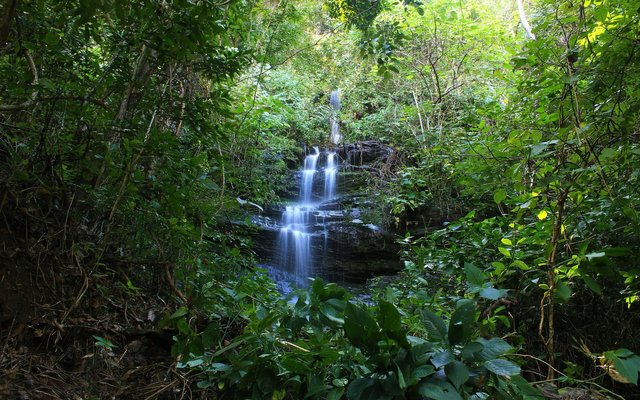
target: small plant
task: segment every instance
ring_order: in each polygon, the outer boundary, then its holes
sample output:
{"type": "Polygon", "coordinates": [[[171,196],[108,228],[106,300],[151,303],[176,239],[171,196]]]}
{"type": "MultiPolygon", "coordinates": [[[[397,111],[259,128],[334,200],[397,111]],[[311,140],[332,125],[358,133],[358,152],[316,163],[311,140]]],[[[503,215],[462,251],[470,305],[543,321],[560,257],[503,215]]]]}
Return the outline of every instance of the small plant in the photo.
{"type": "Polygon", "coordinates": [[[95,343],[96,346],[109,351],[110,353],[117,346],[107,339],[96,335],[91,336],[96,340],[95,343]]]}

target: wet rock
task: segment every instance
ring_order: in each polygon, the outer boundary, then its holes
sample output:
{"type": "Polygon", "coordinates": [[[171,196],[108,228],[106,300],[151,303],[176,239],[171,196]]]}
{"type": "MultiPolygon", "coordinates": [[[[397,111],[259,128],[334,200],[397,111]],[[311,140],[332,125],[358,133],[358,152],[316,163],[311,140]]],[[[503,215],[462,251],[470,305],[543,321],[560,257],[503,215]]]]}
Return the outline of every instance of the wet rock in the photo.
{"type": "MultiPolygon", "coordinates": [[[[362,283],[375,276],[397,273],[402,268],[399,258],[399,248],[395,241],[395,236],[385,231],[381,227],[366,221],[368,201],[364,197],[356,195],[348,195],[322,204],[314,211],[308,231],[311,235],[310,245],[313,268],[310,274],[319,276],[326,280],[335,282],[362,283]]],[[[271,265],[281,265],[278,252],[281,222],[278,218],[282,211],[281,207],[275,210],[265,210],[268,216],[254,217],[254,222],[261,226],[253,240],[253,249],[257,253],[261,263],[271,265]]]]}
{"type": "Polygon", "coordinates": [[[397,157],[397,151],[391,147],[383,144],[377,141],[362,141],[343,145],[340,149],[338,154],[346,161],[348,165],[353,165],[360,166],[370,164],[385,164],[389,162],[394,162],[397,157]]]}

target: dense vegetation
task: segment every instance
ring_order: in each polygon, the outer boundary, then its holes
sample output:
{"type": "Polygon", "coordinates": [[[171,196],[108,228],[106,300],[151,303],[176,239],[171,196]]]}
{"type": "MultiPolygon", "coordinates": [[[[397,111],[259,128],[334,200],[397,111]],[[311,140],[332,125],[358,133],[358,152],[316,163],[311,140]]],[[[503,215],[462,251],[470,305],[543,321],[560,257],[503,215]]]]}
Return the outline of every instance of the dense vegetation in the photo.
{"type": "Polygon", "coordinates": [[[640,85],[640,2],[633,0],[444,1],[284,0],[146,0],[134,3],[121,0],[7,0],[0,10],[0,277],[0,398],[81,398],[450,399],[639,398],[640,344],[640,85]],[[293,193],[289,178],[307,144],[328,144],[329,92],[339,87],[343,97],[340,119],[346,142],[375,140],[396,148],[401,156],[394,169],[371,170],[371,193],[389,230],[397,233],[406,269],[395,279],[371,286],[369,301],[318,279],[284,300],[255,262],[248,215],[293,193]]]}

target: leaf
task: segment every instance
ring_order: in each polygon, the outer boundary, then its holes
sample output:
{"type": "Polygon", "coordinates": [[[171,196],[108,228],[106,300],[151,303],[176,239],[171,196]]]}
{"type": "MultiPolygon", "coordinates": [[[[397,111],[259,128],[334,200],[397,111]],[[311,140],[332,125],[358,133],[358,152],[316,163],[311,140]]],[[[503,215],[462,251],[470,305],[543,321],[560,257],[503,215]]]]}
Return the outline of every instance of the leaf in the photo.
{"type": "Polygon", "coordinates": [[[498,251],[505,256],[510,258],[511,256],[511,254],[509,250],[503,247],[498,247],[498,251]]]}
{"type": "Polygon", "coordinates": [[[474,265],[466,262],[464,267],[468,283],[469,283],[473,286],[482,286],[486,280],[486,278],[482,271],[474,265]]]}
{"type": "Polygon", "coordinates": [[[525,399],[529,399],[534,400],[527,396],[535,396],[534,399],[539,398],[544,398],[540,390],[530,385],[528,381],[521,376],[517,375],[510,378],[511,383],[515,385],[518,389],[522,395],[526,396],[525,399]]]}
{"type": "Polygon", "coordinates": [[[599,4],[598,5],[593,12],[593,14],[594,18],[598,21],[603,22],[605,21],[608,15],[608,8],[603,5],[599,4]]]}
{"type": "Polygon", "coordinates": [[[509,290],[505,289],[496,289],[492,287],[487,287],[489,288],[483,288],[479,293],[480,296],[484,298],[492,300],[496,300],[507,295],[508,291],[509,290]]]}
{"type": "Polygon", "coordinates": [[[179,319],[176,324],[176,327],[180,333],[184,335],[188,335],[192,333],[193,331],[187,322],[186,319],[182,318],[184,319],[179,319]]]}
{"type": "Polygon", "coordinates": [[[421,380],[421,379],[431,375],[435,373],[435,369],[433,366],[424,364],[426,365],[421,365],[419,366],[411,372],[410,379],[415,382],[417,382],[421,380]]]}
{"type": "Polygon", "coordinates": [[[547,148],[548,144],[547,143],[544,143],[540,144],[531,146],[531,156],[535,156],[540,154],[544,152],[547,148]]]}
{"type": "Polygon", "coordinates": [[[600,286],[597,281],[596,281],[590,276],[582,273],[581,277],[589,289],[593,291],[595,293],[601,296],[602,292],[602,291],[600,286]]]}
{"type": "Polygon", "coordinates": [[[558,281],[556,284],[555,289],[555,293],[558,298],[563,302],[565,302],[569,300],[572,294],[572,290],[571,289],[566,283],[562,281],[558,281]]]}
{"type": "Polygon", "coordinates": [[[425,309],[421,313],[422,321],[430,337],[441,341],[446,338],[447,330],[445,323],[440,317],[430,311],[425,309]]]}
{"type": "Polygon", "coordinates": [[[400,388],[400,389],[404,391],[407,387],[406,381],[405,380],[404,375],[401,370],[399,366],[396,363],[396,367],[398,379],[398,384],[400,388]]]}
{"type": "Polygon", "coordinates": [[[368,399],[375,400],[376,398],[375,388],[376,380],[369,378],[358,378],[350,383],[347,389],[347,398],[351,400],[359,400],[368,399]]]}
{"type": "Polygon", "coordinates": [[[184,307],[180,307],[168,318],[171,319],[176,319],[181,317],[187,314],[188,312],[188,310],[184,307]]]}
{"type": "Polygon", "coordinates": [[[384,331],[393,332],[401,331],[402,328],[401,323],[401,316],[399,312],[396,307],[392,304],[385,300],[381,300],[379,305],[378,318],[378,322],[380,326],[384,331]]]}
{"type": "Polygon", "coordinates": [[[438,400],[462,400],[462,398],[451,384],[445,381],[439,381],[435,383],[429,382],[421,384],[418,388],[419,394],[429,399],[438,400]]]}
{"type": "Polygon", "coordinates": [[[499,204],[506,199],[507,195],[506,191],[503,189],[499,189],[501,190],[496,191],[493,196],[493,199],[496,204],[499,204]]]}
{"type": "Polygon", "coordinates": [[[468,380],[469,376],[469,370],[466,365],[458,361],[455,361],[445,366],[445,372],[447,377],[455,387],[457,390],[468,380]]]}
{"type": "Polygon", "coordinates": [[[193,368],[201,365],[204,364],[204,359],[200,358],[195,358],[197,359],[190,360],[183,364],[182,363],[178,363],[178,368],[193,368]]]}
{"type": "Polygon", "coordinates": [[[606,255],[606,256],[613,257],[626,256],[630,254],[630,250],[627,248],[617,247],[613,247],[611,248],[607,248],[603,249],[603,250],[606,255]]]}
{"type": "Polygon", "coordinates": [[[454,355],[448,350],[444,350],[437,353],[435,353],[431,359],[431,363],[433,364],[435,368],[439,368],[455,360],[455,359],[454,355]]]}
{"type": "Polygon", "coordinates": [[[537,214],[537,218],[540,220],[543,220],[547,218],[548,214],[546,210],[542,210],[537,214]]]}
{"type": "Polygon", "coordinates": [[[634,355],[627,358],[622,358],[616,357],[614,361],[614,366],[617,371],[625,378],[630,382],[638,386],[638,375],[640,371],[640,356],[634,355]]]}
{"type": "Polygon", "coordinates": [[[467,340],[475,328],[476,314],[476,307],[474,302],[468,299],[463,299],[458,302],[457,307],[452,316],[449,324],[448,335],[449,342],[452,346],[463,342],[467,340]]]}
{"type": "Polygon", "coordinates": [[[467,360],[471,360],[477,358],[477,354],[482,351],[484,347],[481,343],[474,341],[465,345],[460,354],[463,358],[467,360]]]}
{"type": "Polygon", "coordinates": [[[321,303],[319,307],[320,312],[331,321],[339,325],[343,325],[344,323],[344,319],[338,315],[339,312],[333,307],[330,305],[326,303],[321,303]]]}
{"type": "Polygon", "coordinates": [[[593,252],[595,253],[590,253],[585,255],[585,258],[590,261],[591,260],[593,259],[606,257],[606,253],[604,252],[593,252]]]}
{"type": "Polygon", "coordinates": [[[211,387],[213,385],[211,382],[207,381],[198,381],[196,385],[198,388],[203,389],[211,387]]]}
{"type": "Polygon", "coordinates": [[[513,265],[524,271],[530,270],[529,266],[527,264],[520,260],[516,260],[512,262],[512,266],[513,265]]]}
{"type": "Polygon", "coordinates": [[[502,376],[511,376],[520,374],[520,367],[512,362],[502,359],[493,359],[485,362],[484,365],[487,369],[497,375],[502,376]]]}
{"type": "Polygon", "coordinates": [[[344,393],[344,388],[337,388],[332,390],[328,393],[327,400],[340,400],[342,397],[344,393]]]}
{"type": "Polygon", "coordinates": [[[508,343],[500,338],[492,338],[488,340],[483,338],[478,338],[477,341],[479,343],[484,347],[480,353],[480,357],[485,360],[490,360],[495,359],[500,356],[512,350],[514,348],[508,343]]]}
{"type": "Polygon", "coordinates": [[[357,347],[364,350],[372,350],[376,348],[380,330],[379,327],[369,312],[348,302],[345,312],[344,325],[345,333],[349,340],[357,347]]]}
{"type": "Polygon", "coordinates": [[[57,45],[60,41],[60,37],[54,32],[49,32],[45,33],[44,39],[45,43],[52,46],[57,45]]]}

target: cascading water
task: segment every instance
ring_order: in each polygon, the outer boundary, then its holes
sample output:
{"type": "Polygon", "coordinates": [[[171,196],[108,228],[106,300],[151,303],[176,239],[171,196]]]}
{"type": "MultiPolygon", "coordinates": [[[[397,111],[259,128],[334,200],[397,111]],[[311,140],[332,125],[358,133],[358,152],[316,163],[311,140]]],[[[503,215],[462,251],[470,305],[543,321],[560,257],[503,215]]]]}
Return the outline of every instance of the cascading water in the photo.
{"type": "Polygon", "coordinates": [[[305,157],[301,174],[301,184],[299,202],[286,207],[282,215],[282,227],[279,232],[278,245],[280,268],[288,273],[292,274],[297,284],[302,286],[306,285],[306,279],[313,273],[312,241],[314,237],[323,237],[323,255],[326,248],[328,233],[327,224],[325,220],[324,213],[320,208],[324,202],[336,197],[336,184],[338,169],[337,154],[333,151],[328,151],[321,153],[318,147],[313,147],[313,152],[305,157]],[[314,202],[314,184],[317,171],[318,161],[322,154],[326,155],[324,169],[324,190],[319,202],[314,202]]]}
{"type": "Polygon", "coordinates": [[[323,200],[332,200],[335,196],[335,192],[337,172],[336,152],[328,152],[326,165],[324,171],[325,175],[324,190],[323,200]]]}
{"type": "Polygon", "coordinates": [[[281,265],[287,271],[293,274],[296,280],[305,278],[309,273],[308,269],[311,262],[310,240],[311,236],[307,229],[309,222],[310,207],[300,206],[287,206],[282,216],[283,222],[283,226],[280,231],[279,246],[281,265]]]}
{"type": "MultiPolygon", "coordinates": [[[[255,218],[263,229],[259,232],[260,240],[254,241],[254,245],[270,275],[283,293],[290,293],[294,288],[308,286],[309,278],[319,276],[332,282],[359,282],[373,270],[380,271],[396,270],[401,268],[394,249],[389,250],[386,237],[378,233],[381,229],[371,224],[365,224],[360,218],[360,204],[367,204],[349,187],[349,194],[338,193],[337,183],[341,164],[338,147],[342,139],[339,130],[338,111],[340,107],[339,91],[333,91],[330,100],[332,111],[330,118],[330,129],[324,142],[328,144],[327,148],[315,147],[310,148],[296,176],[300,187],[298,198],[275,215],[255,218]]],[[[272,209],[268,213],[278,210],[272,209]]]]}
{"type": "Polygon", "coordinates": [[[330,127],[331,131],[330,138],[331,143],[335,145],[339,144],[342,138],[339,129],[339,122],[337,114],[341,107],[339,93],[338,89],[331,92],[330,100],[330,104],[333,110],[332,114],[330,118],[330,127]]]}
{"type": "Polygon", "coordinates": [[[313,189],[313,182],[316,171],[317,160],[318,160],[320,153],[318,147],[314,147],[314,153],[306,156],[304,162],[304,168],[302,172],[302,180],[300,196],[303,202],[308,203],[311,201],[313,189]]]}

